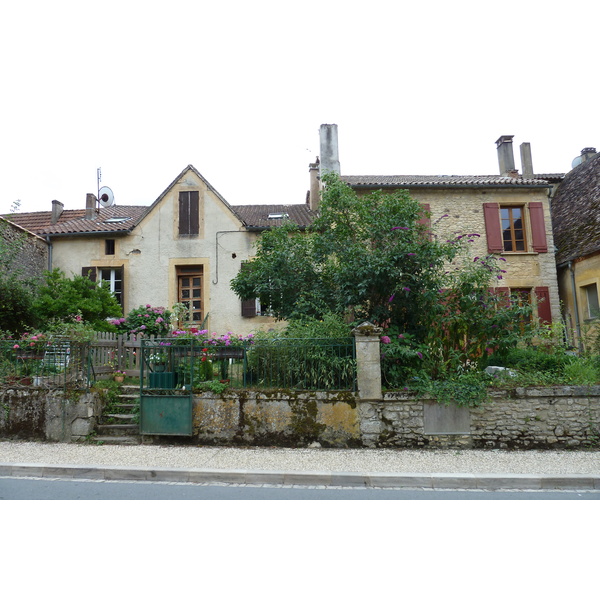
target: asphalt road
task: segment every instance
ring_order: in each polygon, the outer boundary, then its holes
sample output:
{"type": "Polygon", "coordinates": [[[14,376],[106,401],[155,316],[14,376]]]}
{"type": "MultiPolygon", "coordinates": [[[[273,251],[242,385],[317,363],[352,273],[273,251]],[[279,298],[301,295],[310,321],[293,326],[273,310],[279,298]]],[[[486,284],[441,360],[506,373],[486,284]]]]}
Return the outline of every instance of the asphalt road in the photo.
{"type": "Polygon", "coordinates": [[[184,483],[100,481],[40,478],[18,478],[0,477],[0,500],[600,500],[600,490],[578,490],[558,491],[554,490],[522,491],[461,490],[439,490],[325,487],[292,486],[204,485],[184,483]]]}

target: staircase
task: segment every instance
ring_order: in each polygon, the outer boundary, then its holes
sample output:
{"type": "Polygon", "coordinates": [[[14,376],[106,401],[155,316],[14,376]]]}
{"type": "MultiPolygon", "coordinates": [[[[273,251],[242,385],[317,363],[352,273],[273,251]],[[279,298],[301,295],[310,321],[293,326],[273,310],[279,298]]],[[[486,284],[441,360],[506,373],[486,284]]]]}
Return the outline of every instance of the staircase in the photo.
{"type": "Polygon", "coordinates": [[[94,441],[98,443],[118,445],[135,445],[141,443],[141,437],[139,433],[139,386],[131,385],[122,385],[117,400],[110,403],[106,406],[96,428],[96,434],[94,441]]]}

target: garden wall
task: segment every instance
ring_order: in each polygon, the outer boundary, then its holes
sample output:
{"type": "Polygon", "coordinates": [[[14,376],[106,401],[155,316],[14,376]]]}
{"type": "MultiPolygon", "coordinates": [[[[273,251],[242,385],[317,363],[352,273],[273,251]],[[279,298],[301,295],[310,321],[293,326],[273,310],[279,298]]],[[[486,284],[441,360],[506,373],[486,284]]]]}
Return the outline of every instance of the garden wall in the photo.
{"type": "Polygon", "coordinates": [[[69,392],[65,394],[64,390],[7,387],[0,390],[0,435],[5,438],[32,439],[62,442],[80,441],[93,432],[102,409],[102,404],[97,393],[87,392],[69,392]]]}
{"type": "Polygon", "coordinates": [[[584,448],[598,445],[600,434],[600,386],[572,387],[522,388],[493,392],[489,401],[477,407],[461,407],[455,404],[445,405],[403,393],[388,393],[379,401],[361,401],[356,394],[274,392],[270,394],[228,392],[221,396],[206,394],[194,398],[193,419],[194,439],[203,444],[229,444],[302,446],[317,442],[326,447],[465,448],[539,449],[560,448],[584,448]]]}

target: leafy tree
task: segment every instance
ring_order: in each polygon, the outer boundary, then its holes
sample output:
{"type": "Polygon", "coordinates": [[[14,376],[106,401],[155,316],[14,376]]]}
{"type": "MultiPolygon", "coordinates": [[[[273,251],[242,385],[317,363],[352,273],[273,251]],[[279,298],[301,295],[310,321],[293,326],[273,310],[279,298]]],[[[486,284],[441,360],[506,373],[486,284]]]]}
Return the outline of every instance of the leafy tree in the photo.
{"type": "Polygon", "coordinates": [[[103,282],[99,285],[82,276],[76,275],[71,279],[67,278],[63,272],[58,269],[46,273],[45,282],[39,289],[34,302],[34,308],[39,318],[45,322],[52,320],[69,320],[75,315],[79,315],[84,322],[93,325],[97,331],[114,330],[114,326],[107,322],[107,318],[120,316],[123,312],[118,302],[110,291],[107,283],[103,282]]]}
{"type": "Polygon", "coordinates": [[[528,328],[532,310],[497,294],[492,289],[493,282],[503,278],[502,264],[493,256],[472,258],[467,251],[478,232],[440,237],[435,235],[438,223],[424,224],[424,209],[404,190],[358,195],[336,175],[327,174],[318,217],[309,231],[302,234],[291,223],[268,231],[256,243],[256,255],[232,282],[232,289],[243,299],[258,297],[269,303],[275,316],[285,320],[321,319],[330,312],[355,322],[367,320],[383,327],[382,346],[386,382],[392,386],[419,375],[434,379],[463,374],[484,364],[489,353],[505,351],[522,339],[528,328]]]}

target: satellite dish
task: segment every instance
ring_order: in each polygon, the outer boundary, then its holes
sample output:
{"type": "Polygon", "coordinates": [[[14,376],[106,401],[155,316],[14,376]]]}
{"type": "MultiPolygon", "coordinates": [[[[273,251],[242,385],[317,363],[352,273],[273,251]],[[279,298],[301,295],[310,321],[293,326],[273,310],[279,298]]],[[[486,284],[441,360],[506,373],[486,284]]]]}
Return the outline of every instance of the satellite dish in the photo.
{"type": "Polygon", "coordinates": [[[112,206],[114,203],[114,195],[112,191],[109,187],[103,186],[105,187],[100,188],[98,195],[98,201],[100,205],[105,208],[112,206]]]}

